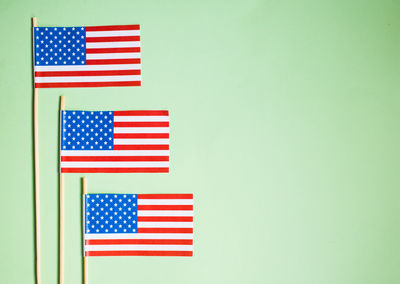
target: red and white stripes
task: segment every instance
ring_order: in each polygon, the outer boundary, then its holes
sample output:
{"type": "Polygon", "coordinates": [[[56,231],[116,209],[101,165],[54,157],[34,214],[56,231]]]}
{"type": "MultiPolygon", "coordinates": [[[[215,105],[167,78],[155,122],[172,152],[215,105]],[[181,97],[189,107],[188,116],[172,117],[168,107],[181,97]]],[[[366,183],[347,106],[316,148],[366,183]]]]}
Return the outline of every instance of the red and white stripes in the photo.
{"type": "Polygon", "coordinates": [[[160,110],[152,111],[114,111],[114,135],[113,139],[114,143],[113,150],[61,150],[61,172],[66,173],[139,173],[165,173],[169,172],[169,115],[168,111],[160,110]]]}
{"type": "Polygon", "coordinates": [[[138,233],[114,234],[110,233],[106,234],[85,234],[85,255],[88,256],[151,256],[193,256],[193,194],[138,194],[138,233]]]}
{"type": "Polygon", "coordinates": [[[100,26],[86,27],[86,65],[50,66],[35,66],[35,88],[68,87],[96,87],[119,86],[141,86],[141,67],[140,44],[140,25],[122,25],[120,26],[100,26]]]}

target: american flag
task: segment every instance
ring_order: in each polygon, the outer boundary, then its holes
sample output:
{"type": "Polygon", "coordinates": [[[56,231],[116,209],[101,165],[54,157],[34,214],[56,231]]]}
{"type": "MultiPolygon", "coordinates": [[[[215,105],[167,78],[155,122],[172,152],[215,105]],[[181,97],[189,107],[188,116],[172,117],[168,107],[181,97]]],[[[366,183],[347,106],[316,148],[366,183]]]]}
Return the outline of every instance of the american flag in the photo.
{"type": "Polygon", "coordinates": [[[34,62],[35,88],[78,87],[136,86],[141,86],[140,32],[140,25],[123,25],[119,26],[66,27],[34,27],[34,62]]]}
{"type": "Polygon", "coordinates": [[[169,172],[169,116],[168,111],[160,110],[128,111],[78,111],[68,110],[61,113],[61,163],[60,168],[62,173],[120,173],[143,172],[169,172]]]}
{"type": "Polygon", "coordinates": [[[85,194],[84,199],[84,243],[85,256],[120,256],[125,255],[160,256],[193,256],[193,194],[85,194]]]}

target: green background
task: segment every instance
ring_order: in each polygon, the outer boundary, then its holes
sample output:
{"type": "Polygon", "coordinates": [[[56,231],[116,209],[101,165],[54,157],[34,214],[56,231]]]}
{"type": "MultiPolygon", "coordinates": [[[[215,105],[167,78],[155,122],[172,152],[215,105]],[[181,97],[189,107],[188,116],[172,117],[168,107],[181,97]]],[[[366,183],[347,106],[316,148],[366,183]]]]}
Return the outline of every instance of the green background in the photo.
{"type": "MultiPolygon", "coordinates": [[[[194,283],[353,284],[400,283],[400,192],[400,135],[399,130],[400,108],[399,88],[400,62],[400,2],[391,0],[211,1],[42,0],[32,1],[0,0],[0,34],[1,188],[0,283],[34,283],[33,153],[32,132],[31,16],[36,16],[40,26],[59,26],[141,24],[143,87],[114,88],[40,89],[40,186],[42,246],[42,284],[56,283],[58,278],[58,117],[59,95],[66,95],[66,109],[114,110],[133,109],[169,109],[171,118],[171,174],[88,174],[89,192],[173,193],[190,192],[195,193],[195,245],[193,258],[153,257],[101,257],[89,259],[89,283],[194,283]]],[[[66,179],[65,283],[80,283],[82,275],[80,174],[67,174],[66,179]]]]}

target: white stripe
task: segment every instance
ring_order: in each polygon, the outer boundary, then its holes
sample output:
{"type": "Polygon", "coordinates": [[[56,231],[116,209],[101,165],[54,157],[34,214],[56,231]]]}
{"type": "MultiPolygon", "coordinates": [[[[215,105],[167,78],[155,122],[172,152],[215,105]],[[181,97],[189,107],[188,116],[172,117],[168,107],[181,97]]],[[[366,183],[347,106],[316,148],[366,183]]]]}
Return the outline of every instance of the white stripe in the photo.
{"type": "Polygon", "coordinates": [[[86,55],[86,59],[125,59],[140,58],[141,56],[139,52],[134,52],[136,53],[104,53],[92,54],[88,54],[86,55]]]}
{"type": "Polygon", "coordinates": [[[150,116],[122,116],[114,115],[114,122],[169,122],[169,117],[168,115],[150,116]]]}
{"type": "Polygon", "coordinates": [[[61,167],[64,168],[104,168],[102,167],[111,168],[150,168],[154,167],[161,168],[168,168],[169,166],[169,162],[105,162],[100,161],[96,162],[61,162],[61,167]]]}
{"type": "Polygon", "coordinates": [[[114,133],[169,133],[169,127],[114,127],[114,133]]]}
{"type": "Polygon", "coordinates": [[[87,65],[65,66],[35,66],[34,69],[39,72],[42,71],[91,71],[112,70],[140,70],[141,68],[141,64],[117,64],[113,65],[87,65]]]}
{"type": "Polygon", "coordinates": [[[140,216],[156,216],[160,217],[165,216],[193,216],[193,211],[191,210],[138,210],[137,215],[140,216]]]}
{"type": "Polygon", "coordinates": [[[156,244],[158,245],[85,245],[85,251],[140,251],[192,251],[194,246],[190,245],[162,245],[156,244]]]}
{"type": "Polygon", "coordinates": [[[116,234],[112,233],[106,234],[88,234],[86,233],[84,237],[86,240],[97,239],[95,240],[102,239],[193,239],[193,234],[191,233],[150,233],[122,234],[116,234]]]}
{"type": "Polygon", "coordinates": [[[131,76],[95,76],[65,77],[35,77],[35,82],[38,83],[59,82],[105,82],[126,81],[140,81],[142,76],[138,75],[133,75],[131,76]]]}
{"type": "Polygon", "coordinates": [[[117,151],[109,150],[63,150],[61,152],[61,156],[169,156],[169,150],[119,150],[117,151]]]}
{"type": "Polygon", "coordinates": [[[168,145],[169,143],[169,139],[114,139],[114,145],[168,145]]]}
{"type": "Polygon", "coordinates": [[[86,43],[86,47],[87,49],[94,48],[109,48],[128,47],[140,47],[140,41],[129,41],[125,42],[88,42],[86,43]]]}
{"type": "Polygon", "coordinates": [[[193,222],[138,222],[138,228],[193,228],[193,222]]]}
{"type": "Polygon", "coordinates": [[[140,34],[140,30],[119,30],[115,31],[86,31],[86,36],[87,38],[92,37],[103,37],[122,36],[139,36],[140,34]]]}
{"type": "Polygon", "coordinates": [[[138,205],[193,205],[193,199],[140,199],[140,197],[137,201],[138,205]]]}

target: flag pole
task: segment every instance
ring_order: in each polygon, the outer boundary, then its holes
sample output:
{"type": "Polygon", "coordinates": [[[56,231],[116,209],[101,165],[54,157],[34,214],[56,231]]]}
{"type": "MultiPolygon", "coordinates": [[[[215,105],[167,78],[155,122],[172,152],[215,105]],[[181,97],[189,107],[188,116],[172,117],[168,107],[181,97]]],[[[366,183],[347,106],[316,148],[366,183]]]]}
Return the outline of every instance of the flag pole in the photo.
{"type": "Polygon", "coordinates": [[[82,216],[83,224],[83,272],[84,284],[88,284],[88,262],[87,257],[85,254],[85,241],[84,237],[85,233],[85,196],[87,193],[87,179],[82,177],[83,200],[82,216]]]}
{"type": "MultiPolygon", "coordinates": [[[[39,106],[38,89],[35,88],[35,84],[34,80],[35,76],[33,74],[34,103],[33,108],[34,124],[33,122],[34,132],[34,181],[35,179],[34,188],[35,192],[34,196],[35,200],[35,230],[36,252],[36,283],[39,284],[41,283],[41,256],[40,233],[40,207],[39,184],[39,137],[38,114],[39,106]]],[[[33,16],[32,21],[32,53],[33,73],[34,71],[35,62],[34,41],[35,43],[34,34],[34,28],[37,27],[37,18],[33,16]]]]}
{"type": "MultiPolygon", "coordinates": [[[[59,244],[59,284],[64,284],[64,175],[61,171],[61,160],[60,162],[60,166],[59,189],[59,244]]],[[[59,151],[61,151],[62,139],[62,112],[65,108],[65,97],[61,95],[60,100],[60,134],[59,151]]]]}

